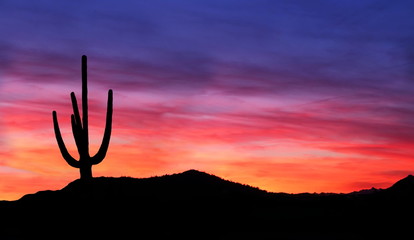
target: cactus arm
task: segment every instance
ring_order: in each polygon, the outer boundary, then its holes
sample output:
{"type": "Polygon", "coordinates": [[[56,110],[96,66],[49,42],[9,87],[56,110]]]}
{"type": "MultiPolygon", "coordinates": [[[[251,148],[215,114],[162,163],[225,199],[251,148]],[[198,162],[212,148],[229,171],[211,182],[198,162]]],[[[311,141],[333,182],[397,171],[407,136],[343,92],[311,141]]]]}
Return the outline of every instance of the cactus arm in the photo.
{"type": "Polygon", "coordinates": [[[75,94],[73,91],[71,94],[72,105],[74,114],[72,114],[71,118],[73,135],[75,139],[76,145],[80,156],[85,156],[89,157],[88,148],[88,147],[85,143],[85,132],[83,131],[81,118],[80,117],[78,106],[75,94]]]}
{"type": "Polygon", "coordinates": [[[113,102],[113,94],[112,90],[109,90],[108,93],[107,112],[105,129],[103,138],[102,143],[96,155],[91,158],[92,162],[93,165],[98,164],[105,158],[108,148],[110,140],[112,125],[113,102]]]}
{"type": "Polygon", "coordinates": [[[82,130],[82,125],[79,111],[77,102],[76,97],[74,92],[71,92],[71,98],[72,104],[74,115],[75,124],[81,128],[82,130]]]}
{"type": "Polygon", "coordinates": [[[57,118],[57,114],[56,111],[53,111],[53,116],[54,130],[57,142],[61,153],[63,158],[64,158],[69,165],[75,168],[79,168],[80,166],[79,162],[72,157],[69,153],[65,145],[60,131],[58,122],[57,118]]]}
{"type": "Polygon", "coordinates": [[[75,141],[79,154],[81,154],[83,148],[82,143],[82,131],[81,126],[79,126],[76,122],[74,114],[72,114],[71,117],[72,132],[74,137],[75,141]]]}

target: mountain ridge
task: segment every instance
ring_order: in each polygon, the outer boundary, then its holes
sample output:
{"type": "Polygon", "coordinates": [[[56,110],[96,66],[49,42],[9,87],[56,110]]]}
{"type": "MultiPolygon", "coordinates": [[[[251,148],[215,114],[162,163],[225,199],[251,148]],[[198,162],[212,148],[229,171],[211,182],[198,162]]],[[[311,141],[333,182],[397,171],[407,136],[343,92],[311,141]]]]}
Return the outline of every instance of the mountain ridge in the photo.
{"type": "MultiPolygon", "coordinates": [[[[49,195],[54,194],[57,192],[77,192],[88,191],[92,190],[84,187],[93,184],[100,185],[102,192],[106,189],[103,186],[107,185],[106,190],[114,190],[113,187],[120,187],[122,184],[131,186],[135,183],[139,188],[146,184],[151,184],[151,187],[165,187],[165,185],[172,185],[176,186],[180,185],[188,187],[192,187],[193,191],[198,189],[200,194],[208,188],[209,192],[204,192],[204,194],[212,194],[213,187],[216,187],[218,191],[223,191],[220,193],[227,193],[231,188],[233,192],[242,191],[264,195],[276,195],[303,196],[316,195],[320,196],[339,195],[367,195],[383,192],[406,195],[414,195],[414,176],[410,175],[397,181],[391,186],[389,188],[381,189],[376,188],[364,189],[347,193],[296,193],[274,192],[269,192],[260,188],[227,180],[209,173],[193,169],[191,169],[180,173],[168,174],[160,176],[155,176],[147,178],[121,177],[98,177],[88,180],[84,180],[78,179],[71,182],[60,190],[45,190],[30,194],[27,194],[15,201],[24,201],[28,199],[33,198],[36,194],[41,195],[49,195]],[[229,189],[222,189],[226,187],[229,189]]],[[[121,188],[125,190],[125,186],[121,188]]],[[[166,189],[161,189],[165,191],[166,189]]]]}
{"type": "Polygon", "coordinates": [[[245,194],[254,194],[262,196],[272,196],[285,197],[289,196],[298,198],[302,197],[304,198],[328,196],[354,196],[380,194],[414,196],[414,176],[410,175],[397,181],[393,185],[388,188],[382,189],[373,188],[369,189],[363,189],[347,193],[296,193],[274,192],[269,192],[256,187],[231,181],[199,170],[191,169],[184,172],[146,178],[122,177],[98,177],[87,180],[78,179],[71,182],[60,190],[46,190],[24,195],[19,199],[14,201],[25,201],[39,198],[38,200],[54,195],[63,195],[80,193],[85,194],[95,194],[98,192],[102,193],[108,190],[107,194],[122,193],[140,188],[146,193],[152,188],[170,192],[173,190],[180,190],[179,194],[186,194],[182,191],[191,191],[196,194],[207,195],[232,194],[245,192],[245,194]],[[182,187],[182,189],[177,189],[177,187],[182,187]],[[93,184],[95,187],[91,188],[93,184]]]}
{"type": "Polygon", "coordinates": [[[59,190],[50,191],[52,190],[41,191],[31,194],[27,194],[15,201],[26,201],[38,198],[38,200],[55,195],[59,197],[67,197],[74,194],[90,195],[97,194],[102,195],[121,194],[126,197],[136,197],[140,195],[151,194],[152,191],[158,191],[171,194],[178,194],[185,195],[190,194],[204,196],[231,195],[231,194],[242,195],[256,194],[261,195],[268,193],[267,191],[251,186],[230,181],[208,173],[192,169],[181,173],[145,178],[121,177],[98,177],[86,180],[78,179],[71,182],[66,186],[59,190]]]}
{"type": "Polygon", "coordinates": [[[187,239],[259,239],[263,238],[278,239],[374,239],[389,235],[395,239],[395,234],[406,233],[411,229],[411,222],[406,220],[409,215],[414,213],[413,200],[414,202],[414,179],[411,175],[398,181],[389,188],[359,193],[339,194],[320,194],[304,193],[300,194],[274,193],[220,178],[214,175],[195,170],[189,170],[182,173],[147,178],[115,177],[100,177],[88,180],[75,180],[60,190],[39,192],[26,195],[18,200],[0,204],[0,226],[2,226],[1,239],[26,239],[30,237],[40,237],[44,239],[54,239],[58,236],[64,239],[84,237],[101,238],[112,236],[116,239],[148,236],[152,239],[168,238],[187,239]],[[367,227],[372,226],[382,230],[374,232],[367,227]]]}

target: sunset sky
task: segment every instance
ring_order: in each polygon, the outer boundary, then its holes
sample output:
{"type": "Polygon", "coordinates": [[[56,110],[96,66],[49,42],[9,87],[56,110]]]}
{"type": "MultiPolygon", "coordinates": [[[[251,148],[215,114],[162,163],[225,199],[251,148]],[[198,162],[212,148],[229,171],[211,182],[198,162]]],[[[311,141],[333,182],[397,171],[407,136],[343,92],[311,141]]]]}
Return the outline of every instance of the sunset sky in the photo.
{"type": "Polygon", "coordinates": [[[414,17],[414,1],[351,0],[283,0],[279,1],[259,0],[164,0],[138,1],[98,0],[92,1],[2,0],[0,7],[0,199],[13,200],[40,190],[60,189],[79,177],[79,170],[69,166],[61,157],[53,132],[52,111],[57,110],[62,134],[71,153],[77,155],[70,124],[71,105],[69,93],[73,91],[81,97],[81,55],[88,55],[89,87],[89,103],[91,154],[96,153],[102,138],[105,122],[107,90],[114,89],[114,109],[112,137],[106,160],[93,168],[93,176],[115,176],[147,177],[182,172],[189,169],[197,169],[234,181],[275,192],[349,192],[371,187],[386,188],[399,179],[414,172],[414,17]]]}

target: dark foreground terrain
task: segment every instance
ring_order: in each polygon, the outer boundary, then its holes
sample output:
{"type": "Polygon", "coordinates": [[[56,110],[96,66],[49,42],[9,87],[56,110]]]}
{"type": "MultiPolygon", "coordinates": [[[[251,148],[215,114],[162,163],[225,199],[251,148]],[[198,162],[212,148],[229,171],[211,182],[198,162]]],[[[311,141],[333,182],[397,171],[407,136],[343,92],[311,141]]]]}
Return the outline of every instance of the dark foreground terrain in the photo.
{"type": "Polygon", "coordinates": [[[346,194],[297,194],[269,193],[256,188],[228,181],[206,173],[191,170],[184,173],[143,179],[127,178],[97,178],[87,181],[76,180],[61,190],[55,191],[45,191],[27,195],[17,201],[0,201],[0,239],[412,239],[414,234],[413,214],[414,210],[414,177],[410,175],[396,183],[388,189],[363,191],[346,194]]]}

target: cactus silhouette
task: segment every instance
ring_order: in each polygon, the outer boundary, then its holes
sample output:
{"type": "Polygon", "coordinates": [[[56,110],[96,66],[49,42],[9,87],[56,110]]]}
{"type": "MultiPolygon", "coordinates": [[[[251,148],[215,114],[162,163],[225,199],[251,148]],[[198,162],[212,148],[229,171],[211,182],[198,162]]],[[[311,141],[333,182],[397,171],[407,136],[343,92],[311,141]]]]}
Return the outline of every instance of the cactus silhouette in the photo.
{"type": "Polygon", "coordinates": [[[108,96],[106,120],[106,124],[102,143],[97,153],[92,157],[89,152],[88,116],[87,81],[87,58],[84,54],[82,57],[82,111],[83,117],[81,119],[75,94],[73,91],[70,95],[73,109],[73,113],[71,116],[71,120],[72,130],[79,155],[79,160],[77,160],[71,156],[66,147],[59,128],[56,111],[53,111],[53,119],[55,136],[62,156],[69,165],[80,170],[80,179],[88,179],[92,178],[92,166],[100,163],[105,158],[108,148],[110,140],[112,125],[113,99],[113,94],[111,88],[108,92],[108,96]]]}

